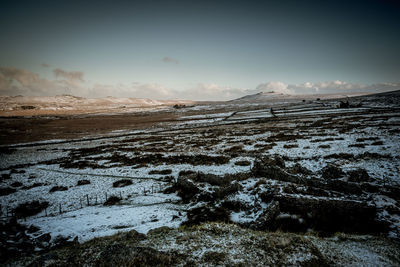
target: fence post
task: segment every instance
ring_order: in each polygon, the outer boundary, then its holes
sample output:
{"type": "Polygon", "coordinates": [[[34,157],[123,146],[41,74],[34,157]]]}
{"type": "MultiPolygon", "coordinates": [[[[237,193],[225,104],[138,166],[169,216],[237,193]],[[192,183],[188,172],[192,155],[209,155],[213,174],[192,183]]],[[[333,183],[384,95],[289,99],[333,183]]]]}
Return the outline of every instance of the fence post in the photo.
{"type": "Polygon", "coordinates": [[[62,214],[61,202],[59,205],[59,213],[62,214]]]}
{"type": "Polygon", "coordinates": [[[45,217],[49,216],[47,214],[47,208],[45,208],[45,217]]]}
{"type": "Polygon", "coordinates": [[[107,192],[105,192],[105,200],[106,202],[108,198],[107,197],[107,192]]]}
{"type": "Polygon", "coordinates": [[[89,197],[90,196],[86,195],[87,201],[87,205],[90,206],[89,197]]]}
{"type": "Polygon", "coordinates": [[[81,210],[83,208],[82,203],[82,199],[80,197],[80,204],[81,210]]]}
{"type": "Polygon", "coordinates": [[[119,194],[120,192],[120,199],[122,199],[122,194],[120,190],[119,194]]]}

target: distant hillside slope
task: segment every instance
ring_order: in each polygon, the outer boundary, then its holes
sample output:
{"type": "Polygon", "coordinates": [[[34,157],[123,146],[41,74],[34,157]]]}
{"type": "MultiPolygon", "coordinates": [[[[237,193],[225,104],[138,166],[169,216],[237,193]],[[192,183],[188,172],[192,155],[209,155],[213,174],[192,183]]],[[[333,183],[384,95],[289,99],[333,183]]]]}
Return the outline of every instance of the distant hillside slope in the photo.
{"type": "Polygon", "coordinates": [[[331,99],[347,97],[351,97],[365,95],[368,93],[364,93],[336,94],[304,94],[300,95],[294,94],[293,95],[280,93],[270,92],[260,92],[260,93],[249,95],[236,99],[229,101],[231,103],[247,103],[254,102],[252,103],[263,102],[271,102],[281,100],[295,100],[308,99],[306,100],[313,99],[331,99]]]}
{"type": "Polygon", "coordinates": [[[22,96],[0,96],[0,115],[5,116],[24,116],[50,114],[61,114],[65,113],[70,114],[89,113],[106,112],[110,111],[115,112],[121,111],[122,112],[140,108],[150,108],[160,106],[166,106],[178,104],[193,104],[193,101],[185,100],[157,100],[138,98],[117,98],[113,97],[97,98],[86,98],[67,95],[63,95],[61,96],[48,96],[44,97],[22,96]]]}

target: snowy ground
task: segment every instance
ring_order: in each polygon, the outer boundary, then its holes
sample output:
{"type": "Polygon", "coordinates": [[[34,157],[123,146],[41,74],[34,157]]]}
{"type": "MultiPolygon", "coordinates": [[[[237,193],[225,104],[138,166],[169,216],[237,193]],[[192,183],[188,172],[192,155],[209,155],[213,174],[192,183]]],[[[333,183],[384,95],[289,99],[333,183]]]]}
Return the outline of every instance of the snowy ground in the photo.
{"type": "MultiPolygon", "coordinates": [[[[34,200],[49,202],[49,208],[19,221],[24,224],[37,226],[42,230],[34,235],[50,232],[53,237],[60,235],[78,237],[81,242],[96,237],[110,235],[120,231],[136,230],[143,233],[161,226],[178,227],[186,218],[187,205],[182,203],[176,193],[162,193],[174,183],[182,171],[189,171],[220,175],[249,172],[258,158],[267,155],[279,155],[285,158],[289,167],[297,163],[316,173],[329,164],[341,166],[344,171],[363,167],[379,184],[387,183],[399,186],[400,160],[400,111],[394,108],[370,107],[342,109],[333,108],[335,102],[328,102],[323,105],[317,104],[277,107],[272,115],[270,108],[260,105],[246,105],[237,113],[232,105],[213,110],[211,105],[202,109],[188,108],[189,115],[180,110],[180,119],[175,123],[163,123],[148,131],[115,131],[103,139],[78,141],[69,143],[62,140],[8,147],[12,152],[2,153],[0,163],[1,187],[15,189],[15,192],[0,196],[3,218],[20,204],[34,200]],[[107,206],[102,205],[112,195],[123,198],[117,205],[107,206]],[[113,187],[113,182],[128,179],[132,184],[122,187],[113,187]],[[49,192],[54,186],[65,187],[64,191],[49,192]],[[86,180],[91,183],[78,186],[78,180],[86,180]]],[[[260,214],[241,211],[231,215],[232,221],[249,222],[260,214]]],[[[241,198],[242,202],[255,202],[244,190],[234,198],[241,198]]],[[[382,209],[382,216],[389,216],[395,225],[400,222],[399,215],[388,215],[382,209]]],[[[256,180],[248,179],[243,185],[245,189],[254,186],[256,180]]],[[[386,198],[386,202],[399,206],[396,200],[386,198]]]]}

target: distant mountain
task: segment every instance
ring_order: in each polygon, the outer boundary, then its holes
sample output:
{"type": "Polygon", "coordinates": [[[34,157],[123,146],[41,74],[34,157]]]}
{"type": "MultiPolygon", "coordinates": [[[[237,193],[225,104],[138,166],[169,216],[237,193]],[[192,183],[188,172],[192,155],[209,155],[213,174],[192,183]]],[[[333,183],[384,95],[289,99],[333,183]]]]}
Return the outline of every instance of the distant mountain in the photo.
{"type": "Polygon", "coordinates": [[[256,102],[274,99],[282,99],[290,97],[291,95],[288,94],[278,93],[271,91],[273,92],[260,92],[255,94],[247,95],[243,97],[230,101],[231,102],[256,102]]]}

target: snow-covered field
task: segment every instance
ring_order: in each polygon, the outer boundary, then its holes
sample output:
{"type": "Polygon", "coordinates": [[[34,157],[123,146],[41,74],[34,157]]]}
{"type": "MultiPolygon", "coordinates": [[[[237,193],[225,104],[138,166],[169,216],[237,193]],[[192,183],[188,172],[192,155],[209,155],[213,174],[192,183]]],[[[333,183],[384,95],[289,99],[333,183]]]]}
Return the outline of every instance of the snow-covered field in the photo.
{"type": "MultiPolygon", "coordinates": [[[[164,122],[146,131],[114,131],[100,139],[86,138],[72,142],[61,140],[13,145],[2,148],[0,165],[1,185],[0,205],[2,218],[12,215],[16,208],[22,204],[37,200],[41,203],[48,202],[48,206],[36,214],[19,218],[19,222],[27,226],[34,225],[41,229],[31,235],[36,237],[49,232],[53,239],[59,235],[78,238],[80,242],[125,231],[134,230],[143,233],[162,226],[175,228],[192,218],[192,210],[210,204],[204,196],[213,195],[220,186],[201,178],[188,178],[189,183],[195,183],[200,193],[182,203],[182,189],[176,189],[177,182],[187,174],[224,176],[235,175],[246,178],[234,178],[228,186],[237,184],[239,189],[215,201],[217,209],[228,203],[240,203],[241,207],[230,210],[230,220],[243,226],[248,226],[259,221],[275,203],[265,200],[262,193],[273,188],[278,191],[276,198],[284,196],[325,200],[367,201],[377,207],[377,217],[389,224],[388,236],[399,239],[400,218],[398,197],[382,193],[388,185],[392,188],[400,188],[400,109],[393,107],[334,108],[335,102],[324,101],[324,105],[314,103],[274,107],[274,111],[262,105],[241,105],[241,111],[234,111],[234,104],[213,110],[211,105],[203,109],[188,108],[188,114],[181,110],[176,111],[180,117],[176,122],[164,122]],[[377,193],[371,189],[350,195],[324,187],[326,196],[286,191],[294,186],[297,191],[308,190],[306,184],[285,180],[272,176],[260,177],[254,174],[255,163],[266,157],[273,158],[278,156],[284,160],[284,172],[298,166],[306,169],[304,179],[315,179],[319,181],[325,167],[334,166],[344,172],[335,179],[343,183],[351,182],[346,175],[355,170],[365,169],[370,180],[363,181],[363,187],[368,182],[372,187],[380,188],[377,193]],[[115,203],[104,205],[111,196],[119,198],[115,203]]],[[[281,210],[276,217],[280,220],[304,220],[301,215],[281,210]]]]}

